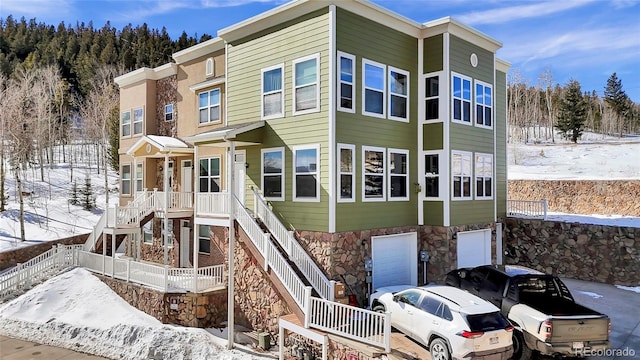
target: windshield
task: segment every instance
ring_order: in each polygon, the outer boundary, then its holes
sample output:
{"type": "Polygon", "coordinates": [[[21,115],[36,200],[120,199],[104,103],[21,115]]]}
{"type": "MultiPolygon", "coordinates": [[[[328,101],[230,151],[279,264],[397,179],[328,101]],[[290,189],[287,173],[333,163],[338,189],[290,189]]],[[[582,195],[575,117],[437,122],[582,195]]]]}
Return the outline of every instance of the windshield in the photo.
{"type": "Polygon", "coordinates": [[[466,316],[471,332],[481,332],[504,329],[511,325],[508,322],[501,313],[495,311],[494,313],[476,314],[466,316]]]}

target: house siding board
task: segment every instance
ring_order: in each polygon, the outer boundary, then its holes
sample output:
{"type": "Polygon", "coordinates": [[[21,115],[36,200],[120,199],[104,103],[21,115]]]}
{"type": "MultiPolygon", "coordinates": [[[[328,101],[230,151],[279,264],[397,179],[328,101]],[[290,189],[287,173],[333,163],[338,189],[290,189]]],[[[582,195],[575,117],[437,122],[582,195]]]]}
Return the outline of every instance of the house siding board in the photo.
{"type": "Polygon", "coordinates": [[[423,53],[424,64],[423,73],[428,73],[435,72],[443,70],[443,35],[439,35],[424,39],[424,44],[423,53]]]}
{"type": "Polygon", "coordinates": [[[451,201],[450,205],[452,214],[451,219],[451,226],[470,224],[475,224],[491,222],[494,220],[494,202],[491,200],[473,200],[469,201],[451,201]]]}
{"type": "MultiPolygon", "coordinates": [[[[290,228],[302,228],[313,231],[328,231],[329,219],[328,215],[329,153],[328,133],[329,129],[328,117],[329,99],[329,16],[326,9],[323,9],[233,43],[228,46],[228,67],[227,72],[232,90],[228,95],[228,124],[230,125],[261,120],[261,69],[284,63],[284,79],[283,88],[285,100],[284,117],[268,120],[262,132],[261,146],[247,146],[247,161],[250,165],[247,171],[247,187],[261,188],[261,148],[285,147],[284,177],[285,187],[285,201],[271,201],[274,212],[280,216],[290,228]],[[292,83],[293,61],[314,54],[320,54],[319,70],[320,74],[320,112],[293,116],[293,87],[292,83]],[[297,145],[320,145],[320,202],[303,202],[293,201],[293,147],[297,145]]],[[[250,209],[253,205],[252,192],[248,191],[246,199],[247,205],[250,209]]]]}
{"type": "Polygon", "coordinates": [[[506,111],[507,107],[506,100],[506,73],[498,71],[496,71],[495,102],[495,120],[496,142],[496,148],[495,165],[496,175],[497,215],[498,218],[506,217],[507,189],[507,153],[506,149],[507,145],[506,140],[506,111]]]}
{"type": "Polygon", "coordinates": [[[444,203],[441,201],[424,201],[423,205],[424,221],[424,225],[437,226],[444,226],[444,203]]]}
{"type": "Polygon", "coordinates": [[[425,124],[423,127],[423,138],[424,142],[423,145],[423,150],[440,150],[444,148],[443,133],[444,123],[433,123],[431,124],[425,124]]]}
{"type": "Polygon", "coordinates": [[[415,134],[417,115],[417,104],[416,99],[418,82],[417,55],[417,40],[412,37],[338,7],[336,18],[336,49],[355,56],[355,73],[354,81],[356,89],[354,106],[355,113],[336,111],[336,143],[355,144],[355,187],[354,194],[355,202],[347,203],[337,202],[336,207],[336,232],[366,229],[415,225],[416,221],[417,201],[412,184],[417,182],[417,138],[415,134]],[[362,62],[363,58],[408,71],[410,75],[410,96],[409,123],[366,116],[362,116],[362,62]],[[368,146],[409,150],[409,201],[362,202],[362,146],[368,146]]]}
{"type": "Polygon", "coordinates": [[[462,74],[487,83],[492,84],[494,75],[494,55],[493,53],[471,43],[452,35],[450,38],[450,67],[451,71],[462,74]],[[477,54],[478,60],[477,68],[471,65],[470,58],[473,53],[477,54]]]}

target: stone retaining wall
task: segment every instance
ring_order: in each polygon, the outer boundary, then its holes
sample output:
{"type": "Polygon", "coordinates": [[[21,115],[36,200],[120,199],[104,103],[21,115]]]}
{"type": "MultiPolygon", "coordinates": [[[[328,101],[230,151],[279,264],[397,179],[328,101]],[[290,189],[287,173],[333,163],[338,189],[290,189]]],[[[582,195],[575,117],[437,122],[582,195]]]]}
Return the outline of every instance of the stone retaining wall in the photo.
{"type": "Polygon", "coordinates": [[[49,241],[43,241],[34,245],[33,241],[26,242],[30,244],[30,245],[12,250],[0,252],[0,271],[17,265],[17,263],[24,263],[41,254],[47,251],[57,244],[69,245],[84,244],[89,234],[83,234],[57,240],[49,241]]]}
{"type": "Polygon", "coordinates": [[[227,319],[227,293],[226,288],[206,293],[195,294],[191,293],[165,293],[106,276],[96,275],[115,292],[132,306],[142,311],[164,323],[174,324],[183,326],[204,328],[217,327],[227,319]]]}
{"type": "Polygon", "coordinates": [[[508,180],[508,198],[515,200],[535,200],[548,199],[548,211],[567,213],[591,215],[591,214],[635,216],[640,218],[640,180],[508,180]]]}
{"type": "Polygon", "coordinates": [[[523,265],[545,272],[576,279],[631,286],[640,286],[640,228],[620,227],[514,218],[506,218],[504,222],[504,236],[505,263],[523,265]]]}

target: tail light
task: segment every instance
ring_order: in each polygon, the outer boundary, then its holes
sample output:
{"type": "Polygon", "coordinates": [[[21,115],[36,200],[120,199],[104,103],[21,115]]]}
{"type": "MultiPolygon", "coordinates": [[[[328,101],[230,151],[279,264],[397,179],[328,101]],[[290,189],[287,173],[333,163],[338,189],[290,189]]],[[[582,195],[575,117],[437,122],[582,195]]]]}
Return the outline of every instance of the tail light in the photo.
{"type": "Polygon", "coordinates": [[[504,329],[504,330],[508,332],[512,332],[514,330],[514,326],[509,326],[504,329]]]}
{"type": "Polygon", "coordinates": [[[485,332],[472,332],[464,330],[462,331],[457,333],[457,335],[468,339],[472,339],[480,337],[485,334],[483,333],[485,332]]]}
{"type": "Polygon", "coordinates": [[[541,327],[541,331],[545,336],[546,340],[550,340],[552,336],[553,331],[552,322],[550,321],[546,321],[542,323],[541,327]]]}

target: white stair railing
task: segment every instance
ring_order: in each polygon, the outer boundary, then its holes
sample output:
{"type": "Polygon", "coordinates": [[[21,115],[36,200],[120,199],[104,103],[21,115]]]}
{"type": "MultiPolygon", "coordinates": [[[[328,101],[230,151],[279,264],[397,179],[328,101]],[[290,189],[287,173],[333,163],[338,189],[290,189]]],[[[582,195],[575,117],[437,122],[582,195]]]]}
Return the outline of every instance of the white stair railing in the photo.
{"type": "Polygon", "coordinates": [[[312,286],[322,298],[333,301],[335,298],[335,281],[328,279],[323,272],[296,239],[292,233],[286,228],[273,212],[258,192],[254,188],[254,198],[255,212],[290,258],[296,265],[304,275],[312,286]]]}
{"type": "Polygon", "coordinates": [[[507,216],[514,217],[522,217],[542,219],[547,219],[547,211],[548,207],[546,198],[541,200],[534,201],[530,200],[507,200],[507,216]]]}
{"type": "Polygon", "coordinates": [[[237,198],[233,195],[233,200],[235,203],[235,215],[238,222],[245,231],[250,239],[261,253],[265,261],[265,270],[270,267],[304,313],[307,308],[306,299],[311,292],[311,287],[305,285],[275,246],[269,239],[270,235],[263,232],[259,225],[247,210],[237,198]]]}

